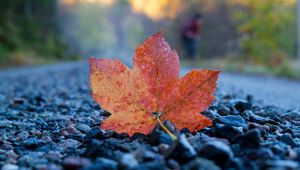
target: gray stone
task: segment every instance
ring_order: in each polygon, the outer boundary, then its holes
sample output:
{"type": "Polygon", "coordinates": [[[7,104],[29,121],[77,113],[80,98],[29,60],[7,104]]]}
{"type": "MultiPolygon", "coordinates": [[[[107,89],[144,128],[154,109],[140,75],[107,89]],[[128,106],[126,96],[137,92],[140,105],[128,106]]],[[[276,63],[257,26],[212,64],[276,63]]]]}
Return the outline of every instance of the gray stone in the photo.
{"type": "Polygon", "coordinates": [[[182,169],[185,170],[220,170],[222,169],[218,166],[212,161],[202,158],[198,158],[194,160],[185,165],[184,165],[182,169]]]}
{"type": "Polygon", "coordinates": [[[209,159],[213,161],[220,166],[225,166],[225,165],[229,160],[233,158],[234,155],[231,149],[228,145],[223,142],[219,141],[212,141],[208,143],[207,143],[202,146],[198,152],[198,155],[205,158],[209,159]]]}
{"type": "Polygon", "coordinates": [[[74,150],[78,148],[80,144],[78,141],[71,139],[67,139],[65,140],[61,140],[60,144],[59,142],[60,146],[62,146],[65,150],[69,151],[67,150],[74,150]]]}
{"type": "Polygon", "coordinates": [[[133,169],[137,167],[138,166],[138,162],[134,156],[135,155],[133,155],[129,153],[128,154],[124,154],[121,159],[120,163],[123,168],[126,169],[133,169]]]}
{"type": "Polygon", "coordinates": [[[194,158],[195,158],[197,154],[195,150],[190,143],[189,143],[184,134],[181,134],[176,141],[172,143],[172,144],[168,149],[166,152],[165,156],[168,158],[171,158],[176,160],[181,163],[183,163],[189,161],[194,158]]]}
{"type": "Polygon", "coordinates": [[[232,126],[239,126],[246,127],[247,125],[246,121],[239,115],[226,115],[228,116],[224,116],[217,118],[215,118],[214,121],[216,123],[220,123],[232,126]]]}
{"type": "Polygon", "coordinates": [[[295,169],[299,168],[299,163],[295,161],[287,160],[268,160],[265,162],[265,166],[268,167],[273,168],[288,169],[295,169]]]}
{"type": "Polygon", "coordinates": [[[248,102],[244,101],[240,101],[235,104],[235,108],[240,112],[244,112],[246,110],[250,110],[252,108],[252,104],[248,102]]]}
{"type": "Polygon", "coordinates": [[[86,133],[91,129],[90,126],[83,124],[80,124],[76,125],[76,128],[82,132],[86,133]]]}
{"type": "Polygon", "coordinates": [[[17,165],[11,164],[7,164],[3,165],[4,166],[0,169],[3,170],[19,170],[19,167],[17,165]]]}
{"type": "Polygon", "coordinates": [[[290,134],[284,134],[280,136],[279,135],[278,140],[285,143],[286,144],[291,146],[292,148],[297,146],[297,145],[293,139],[290,134]]]}
{"type": "Polygon", "coordinates": [[[97,158],[95,162],[91,165],[84,168],[82,169],[85,170],[117,170],[118,168],[118,162],[115,161],[107,158],[106,158],[101,157],[97,158]]]}
{"type": "Polygon", "coordinates": [[[300,111],[299,111],[294,110],[289,112],[279,115],[283,118],[289,120],[296,121],[300,121],[300,111]]]}
{"type": "Polygon", "coordinates": [[[86,166],[92,165],[91,164],[91,163],[89,159],[80,157],[68,157],[64,159],[63,162],[63,167],[66,169],[80,169],[86,166]]]}
{"type": "Polygon", "coordinates": [[[239,141],[238,141],[241,146],[244,147],[249,147],[256,148],[260,146],[261,144],[261,134],[259,130],[257,129],[252,129],[250,130],[242,136],[240,137],[239,141]]]}

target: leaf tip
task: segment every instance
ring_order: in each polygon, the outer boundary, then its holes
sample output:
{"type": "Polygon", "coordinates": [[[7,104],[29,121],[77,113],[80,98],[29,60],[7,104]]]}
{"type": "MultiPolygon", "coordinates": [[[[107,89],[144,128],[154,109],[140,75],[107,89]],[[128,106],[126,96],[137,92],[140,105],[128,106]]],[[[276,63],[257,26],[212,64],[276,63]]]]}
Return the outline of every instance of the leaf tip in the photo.
{"type": "Polygon", "coordinates": [[[96,68],[96,63],[97,65],[96,61],[97,63],[97,58],[92,56],[92,57],[89,58],[89,62],[90,76],[90,80],[91,78],[91,77],[93,74],[96,68]]]}
{"type": "Polygon", "coordinates": [[[218,75],[223,71],[219,70],[215,70],[213,71],[217,73],[215,74],[219,74],[218,75]]]}

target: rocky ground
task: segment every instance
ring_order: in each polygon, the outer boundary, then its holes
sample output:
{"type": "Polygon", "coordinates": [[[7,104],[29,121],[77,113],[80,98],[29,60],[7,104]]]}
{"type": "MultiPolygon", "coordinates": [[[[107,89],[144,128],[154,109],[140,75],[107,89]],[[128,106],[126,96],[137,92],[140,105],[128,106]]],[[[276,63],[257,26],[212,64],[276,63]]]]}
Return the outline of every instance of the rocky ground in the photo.
{"type": "MultiPolygon", "coordinates": [[[[129,138],[127,134],[117,134],[113,132],[100,130],[98,127],[109,114],[98,106],[91,97],[88,81],[88,67],[84,64],[71,64],[53,68],[0,72],[0,163],[2,170],[33,169],[53,170],[60,169],[108,170],[121,169],[189,169],[214,170],[225,169],[265,169],[274,170],[285,169],[289,170],[300,169],[300,111],[283,109],[272,106],[259,105],[255,100],[255,96],[241,94],[218,89],[216,102],[206,111],[202,113],[213,120],[213,126],[206,128],[195,134],[191,134],[186,130],[182,130],[177,141],[173,142],[165,132],[156,127],[150,135],[137,134],[129,138]]],[[[164,122],[169,129],[176,131],[170,122],[164,122]]]]}

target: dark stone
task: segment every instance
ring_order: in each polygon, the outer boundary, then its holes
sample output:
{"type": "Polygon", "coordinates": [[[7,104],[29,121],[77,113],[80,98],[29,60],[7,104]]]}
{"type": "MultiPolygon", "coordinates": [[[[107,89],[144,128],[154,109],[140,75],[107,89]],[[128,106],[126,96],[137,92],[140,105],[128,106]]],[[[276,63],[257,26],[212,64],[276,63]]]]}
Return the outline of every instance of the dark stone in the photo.
{"type": "Polygon", "coordinates": [[[171,137],[165,132],[162,130],[157,126],[155,126],[155,127],[151,132],[149,136],[149,140],[150,144],[154,145],[158,145],[162,143],[164,143],[170,145],[174,142],[173,141],[171,137]]]}
{"type": "Polygon", "coordinates": [[[240,112],[244,112],[246,110],[250,110],[252,108],[252,104],[248,102],[240,101],[239,101],[235,104],[234,108],[235,106],[235,110],[236,109],[240,112]]]}
{"type": "Polygon", "coordinates": [[[300,111],[299,111],[294,110],[290,111],[286,113],[284,113],[280,115],[281,117],[287,120],[296,121],[300,121],[300,111]]]}
{"type": "Polygon", "coordinates": [[[185,170],[220,170],[222,169],[218,166],[212,161],[202,158],[197,158],[192,161],[185,165],[184,165],[182,169],[185,170]]]}
{"type": "Polygon", "coordinates": [[[279,135],[278,140],[285,143],[286,144],[291,146],[292,148],[297,146],[297,145],[293,139],[290,134],[284,134],[280,136],[279,135]]]}
{"type": "Polygon", "coordinates": [[[39,151],[47,153],[51,151],[63,152],[64,150],[65,149],[61,146],[60,146],[53,142],[47,142],[47,143],[43,145],[38,147],[37,149],[36,147],[36,151],[39,151]]]}
{"type": "Polygon", "coordinates": [[[271,149],[267,148],[260,148],[258,149],[252,149],[245,151],[246,157],[251,160],[262,160],[271,159],[275,156],[274,155],[271,149]]]}
{"type": "Polygon", "coordinates": [[[133,169],[137,168],[138,164],[138,162],[134,156],[133,154],[127,153],[129,154],[124,154],[121,159],[120,162],[120,166],[125,169],[133,169]]]}
{"type": "Polygon", "coordinates": [[[18,140],[22,140],[22,141],[26,140],[29,136],[29,133],[26,131],[22,131],[24,132],[19,133],[16,138],[18,140]]]}
{"type": "Polygon", "coordinates": [[[91,164],[90,160],[85,158],[79,157],[68,157],[64,159],[62,164],[63,164],[64,169],[67,170],[78,170],[86,166],[89,166],[91,164]]]}
{"type": "Polygon", "coordinates": [[[31,102],[31,104],[37,105],[41,105],[41,104],[46,102],[46,99],[43,97],[39,95],[37,96],[36,96],[32,99],[34,100],[29,101],[31,102]]]}
{"type": "Polygon", "coordinates": [[[253,97],[254,99],[253,95],[247,95],[246,98],[247,102],[252,103],[253,101],[253,97]]]}
{"type": "Polygon", "coordinates": [[[298,148],[293,148],[294,153],[296,153],[296,158],[295,159],[300,162],[300,147],[296,147],[298,148]]]}
{"type": "Polygon", "coordinates": [[[245,112],[249,112],[253,114],[250,114],[249,121],[254,122],[261,124],[269,124],[278,125],[279,123],[269,118],[266,118],[256,115],[251,111],[247,111],[245,112]]]}
{"type": "Polygon", "coordinates": [[[300,168],[299,167],[299,163],[295,161],[289,160],[267,160],[264,164],[264,168],[273,168],[282,169],[286,169],[291,170],[300,168]]]}
{"type": "MultiPolygon", "coordinates": [[[[103,116],[107,117],[111,115],[112,114],[104,110],[101,110],[100,114],[103,116]]],[[[97,108],[98,108],[98,107],[97,106],[97,108]]]]}
{"type": "Polygon", "coordinates": [[[67,126],[69,127],[63,128],[61,130],[62,135],[75,134],[80,134],[81,132],[76,129],[76,128],[72,126],[67,126]]]}
{"type": "Polygon", "coordinates": [[[18,163],[19,166],[32,166],[32,167],[39,164],[47,164],[48,162],[48,160],[44,157],[45,153],[41,152],[29,152],[19,158],[18,163]]]}
{"type": "Polygon", "coordinates": [[[270,127],[266,125],[262,125],[255,123],[249,123],[248,125],[248,129],[257,129],[261,131],[261,132],[264,131],[266,132],[270,130],[270,127]]]}
{"type": "Polygon", "coordinates": [[[113,160],[101,157],[100,157],[98,158],[97,158],[95,162],[91,165],[84,168],[82,169],[85,170],[117,170],[118,168],[118,162],[117,162],[113,160]]]}
{"type": "Polygon", "coordinates": [[[71,139],[67,139],[65,140],[61,140],[61,142],[59,143],[61,147],[62,147],[67,151],[74,151],[79,147],[80,143],[78,141],[71,139]]]}
{"type": "Polygon", "coordinates": [[[47,164],[39,164],[34,166],[34,169],[41,170],[63,170],[63,167],[60,165],[55,164],[51,163],[47,164]]]}
{"type": "Polygon", "coordinates": [[[163,155],[164,155],[168,152],[168,148],[171,147],[167,144],[162,143],[158,145],[158,152],[163,155]]]}
{"type": "Polygon", "coordinates": [[[120,158],[121,155],[116,151],[119,149],[122,142],[119,140],[111,138],[112,139],[108,139],[101,141],[96,139],[88,140],[85,145],[86,146],[86,150],[84,154],[82,154],[86,157],[90,157],[92,158],[99,157],[104,157],[112,159],[120,158]]]}
{"type": "Polygon", "coordinates": [[[11,121],[5,120],[1,120],[0,123],[0,128],[12,128],[11,121]]]}
{"type": "Polygon", "coordinates": [[[239,138],[238,142],[241,146],[242,147],[247,147],[256,148],[260,146],[261,144],[261,134],[259,130],[257,129],[251,129],[239,138]]]}
{"type": "Polygon", "coordinates": [[[105,139],[113,136],[113,132],[109,131],[106,131],[102,130],[97,126],[92,128],[87,132],[87,133],[85,137],[87,139],[93,138],[100,139],[105,139]]]}
{"type": "Polygon", "coordinates": [[[191,133],[189,129],[188,128],[184,128],[180,130],[180,134],[190,135],[189,134],[191,133]]]}
{"type": "Polygon", "coordinates": [[[14,162],[14,160],[15,160],[20,156],[18,155],[13,151],[15,150],[9,150],[11,151],[6,151],[5,153],[6,159],[7,157],[6,162],[14,162]]]}
{"type": "Polygon", "coordinates": [[[216,118],[213,120],[215,124],[216,123],[220,123],[231,126],[239,126],[246,127],[247,125],[246,121],[240,116],[238,115],[227,115],[229,116],[224,116],[217,118],[216,118]]]}
{"type": "Polygon", "coordinates": [[[154,152],[142,149],[138,149],[135,154],[136,159],[140,162],[146,162],[155,160],[159,155],[155,154],[154,152]]]}
{"type": "Polygon", "coordinates": [[[76,127],[77,129],[84,133],[85,133],[89,132],[91,128],[89,128],[91,127],[85,124],[77,124],[76,127]]]}
{"type": "Polygon", "coordinates": [[[203,157],[209,159],[213,161],[218,165],[222,167],[224,167],[229,160],[233,158],[233,153],[230,147],[223,142],[217,141],[213,141],[203,145],[201,149],[198,151],[198,155],[201,157],[203,157]]]}
{"type": "Polygon", "coordinates": [[[0,154],[0,161],[4,162],[5,161],[7,160],[5,155],[4,154],[0,154]]]}
{"type": "Polygon", "coordinates": [[[172,122],[167,120],[165,121],[163,121],[163,123],[167,129],[173,133],[176,133],[176,128],[172,122]]]}
{"type": "Polygon", "coordinates": [[[46,152],[45,157],[46,158],[50,161],[48,162],[60,162],[63,156],[60,152],[56,151],[48,151],[50,152],[46,152]]]}
{"type": "Polygon", "coordinates": [[[220,109],[216,110],[218,111],[218,115],[219,114],[222,116],[230,115],[230,109],[226,107],[222,106],[218,108],[220,109]]]}
{"type": "Polygon", "coordinates": [[[142,138],[146,137],[145,136],[145,134],[139,133],[135,133],[131,138],[132,140],[136,140],[142,138]]]}
{"type": "Polygon", "coordinates": [[[67,139],[71,139],[81,142],[83,142],[85,138],[85,135],[83,134],[67,134],[69,135],[65,135],[66,140],[67,139]]]}
{"type": "Polygon", "coordinates": [[[0,144],[3,144],[5,140],[6,142],[8,139],[7,135],[5,134],[1,134],[0,137],[0,144]]]}
{"type": "Polygon", "coordinates": [[[246,110],[246,111],[240,113],[239,115],[241,115],[245,120],[249,121],[251,117],[254,113],[250,110],[246,110]]]}
{"type": "Polygon", "coordinates": [[[270,142],[270,144],[269,145],[275,155],[282,157],[287,155],[290,148],[290,146],[282,142],[278,141],[273,141],[275,142],[270,142]]]}
{"type": "Polygon", "coordinates": [[[100,136],[103,136],[101,135],[105,132],[103,131],[98,127],[94,127],[92,128],[86,133],[86,137],[87,139],[92,138],[96,138],[100,136]]]}
{"type": "Polygon", "coordinates": [[[138,141],[134,140],[135,141],[130,141],[126,142],[122,141],[124,142],[121,141],[121,142],[118,146],[120,149],[126,152],[130,152],[135,151],[138,149],[143,149],[144,146],[140,145],[140,143],[138,141]]]}
{"type": "Polygon", "coordinates": [[[230,160],[229,160],[226,165],[224,169],[231,169],[238,170],[243,169],[243,166],[242,159],[238,158],[234,158],[230,160]]]}
{"type": "Polygon", "coordinates": [[[180,164],[176,161],[172,159],[169,159],[167,163],[169,169],[176,170],[180,170],[181,168],[180,169],[180,164]]]}
{"type": "Polygon", "coordinates": [[[108,134],[104,133],[103,137],[106,138],[106,136],[108,136],[115,138],[124,139],[129,137],[128,133],[122,132],[123,133],[118,133],[114,132],[110,131],[106,131],[104,132],[108,132],[108,134]],[[112,134],[114,135],[110,136],[110,134],[111,132],[113,133],[112,134]]]}
{"type": "MultiPolygon", "coordinates": [[[[5,143],[1,145],[1,149],[8,150],[13,150],[14,148],[11,144],[7,143],[5,143]]],[[[34,146],[33,150],[35,148],[34,146]]],[[[29,148],[30,150],[30,147],[29,148]]]]}
{"type": "Polygon", "coordinates": [[[12,104],[17,105],[21,105],[25,103],[26,101],[24,98],[16,97],[12,100],[12,104]]]}
{"type": "Polygon", "coordinates": [[[163,169],[168,169],[165,162],[163,157],[162,156],[158,156],[155,160],[152,161],[140,162],[137,168],[135,169],[140,170],[149,170],[158,169],[158,170],[160,169],[165,170],[163,169]]]}
{"type": "Polygon", "coordinates": [[[217,137],[225,138],[226,139],[231,142],[232,142],[238,138],[239,136],[243,135],[243,132],[241,128],[232,126],[225,125],[219,124],[221,125],[216,125],[216,128],[215,133],[217,137]]]}
{"type": "Polygon", "coordinates": [[[184,134],[181,134],[176,141],[174,141],[165,154],[166,158],[171,158],[176,160],[180,163],[184,163],[191,160],[192,159],[196,157],[196,155],[197,155],[195,150],[187,140],[184,134]]]}
{"type": "Polygon", "coordinates": [[[39,139],[35,137],[31,137],[31,138],[26,139],[23,143],[24,146],[29,149],[36,149],[37,147],[42,145],[45,144],[45,141],[39,139]]]}
{"type": "Polygon", "coordinates": [[[265,118],[269,118],[275,121],[277,124],[274,125],[278,125],[278,123],[282,123],[282,120],[280,116],[281,116],[277,111],[273,110],[269,110],[269,108],[268,108],[265,110],[256,112],[255,114],[257,115],[265,118]]]}
{"type": "Polygon", "coordinates": [[[261,169],[259,167],[259,165],[256,165],[258,164],[253,161],[245,160],[243,160],[242,164],[243,162],[243,168],[242,169],[257,170],[261,169]]]}
{"type": "Polygon", "coordinates": [[[221,116],[215,111],[213,110],[206,110],[208,111],[203,111],[201,114],[207,117],[212,120],[221,116]]]}

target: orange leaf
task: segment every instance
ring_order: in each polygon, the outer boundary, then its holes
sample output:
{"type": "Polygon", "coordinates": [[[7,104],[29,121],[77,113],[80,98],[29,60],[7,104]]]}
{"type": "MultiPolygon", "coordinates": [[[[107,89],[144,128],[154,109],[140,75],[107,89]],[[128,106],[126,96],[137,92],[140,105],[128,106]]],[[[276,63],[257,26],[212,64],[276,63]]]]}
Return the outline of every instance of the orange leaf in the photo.
{"type": "Polygon", "coordinates": [[[134,65],[133,69],[130,69],[117,60],[107,59],[97,59],[92,57],[90,60],[90,84],[94,99],[106,110],[112,114],[99,127],[106,130],[113,130],[120,133],[125,132],[131,135],[138,133],[149,134],[156,122],[152,116],[151,112],[163,112],[161,120],[169,120],[173,122],[178,129],[188,128],[192,133],[212,124],[210,119],[198,113],[207,109],[214,99],[213,95],[215,91],[217,78],[220,71],[204,70],[193,70],[179,80],[179,58],[176,51],[172,50],[165,40],[162,32],[159,32],[145,40],[143,44],[137,47],[133,61],[134,65]]]}
{"type": "Polygon", "coordinates": [[[211,124],[211,120],[204,116],[198,113],[205,110],[210,106],[214,99],[213,94],[216,88],[216,82],[218,77],[217,77],[220,71],[203,70],[193,70],[187,74],[182,78],[178,82],[177,87],[175,91],[177,91],[177,97],[173,99],[165,109],[162,118],[164,120],[169,120],[173,122],[177,128],[181,129],[186,127],[193,132],[201,129],[211,124]]]}

